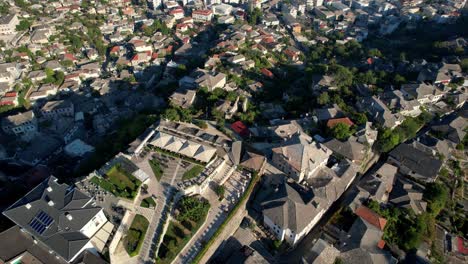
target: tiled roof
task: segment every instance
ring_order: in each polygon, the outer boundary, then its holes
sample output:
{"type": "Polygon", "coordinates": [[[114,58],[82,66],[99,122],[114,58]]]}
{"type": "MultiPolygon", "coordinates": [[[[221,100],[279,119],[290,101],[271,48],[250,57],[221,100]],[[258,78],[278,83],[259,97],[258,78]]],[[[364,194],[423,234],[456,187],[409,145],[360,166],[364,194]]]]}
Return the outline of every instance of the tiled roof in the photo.
{"type": "Polygon", "coordinates": [[[386,219],[381,217],[376,213],[370,209],[364,206],[360,206],[356,211],[356,215],[357,215],[369,223],[373,225],[383,231],[387,221],[386,219]]]}

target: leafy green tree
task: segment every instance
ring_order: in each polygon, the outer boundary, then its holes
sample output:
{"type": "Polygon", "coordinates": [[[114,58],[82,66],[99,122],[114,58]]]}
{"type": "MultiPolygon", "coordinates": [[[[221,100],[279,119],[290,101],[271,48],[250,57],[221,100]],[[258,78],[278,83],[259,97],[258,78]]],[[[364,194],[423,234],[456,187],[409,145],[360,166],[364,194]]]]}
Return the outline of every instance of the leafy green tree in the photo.
{"type": "Polygon", "coordinates": [[[468,73],[468,58],[464,58],[466,59],[462,59],[460,63],[461,69],[462,67],[463,72],[468,73]]]}
{"type": "Polygon", "coordinates": [[[340,140],[345,140],[349,138],[352,132],[351,133],[351,128],[349,125],[342,123],[338,123],[330,129],[332,136],[340,140]]]}
{"type": "Polygon", "coordinates": [[[382,57],[382,52],[381,54],[380,50],[376,49],[370,49],[368,52],[368,56],[371,57],[382,57]]]}
{"type": "Polygon", "coordinates": [[[1,3],[0,4],[0,15],[5,15],[9,13],[9,5],[5,2],[1,3]]]}
{"type": "Polygon", "coordinates": [[[432,183],[429,183],[426,187],[424,194],[424,198],[428,201],[428,212],[431,213],[434,217],[438,215],[443,208],[445,208],[445,206],[447,202],[449,197],[449,193],[447,188],[443,184],[436,182],[432,183]]]}
{"type": "Polygon", "coordinates": [[[321,93],[317,99],[318,104],[322,105],[326,105],[330,102],[330,98],[328,92],[324,92],[322,93],[321,93]]]}
{"type": "Polygon", "coordinates": [[[27,20],[21,20],[19,24],[16,26],[16,30],[20,31],[24,31],[29,30],[30,26],[31,26],[31,22],[27,20]]]}
{"type": "Polygon", "coordinates": [[[248,19],[247,19],[249,24],[251,25],[255,25],[261,22],[263,14],[261,10],[259,8],[255,8],[255,9],[249,12],[248,13],[248,19]]]}

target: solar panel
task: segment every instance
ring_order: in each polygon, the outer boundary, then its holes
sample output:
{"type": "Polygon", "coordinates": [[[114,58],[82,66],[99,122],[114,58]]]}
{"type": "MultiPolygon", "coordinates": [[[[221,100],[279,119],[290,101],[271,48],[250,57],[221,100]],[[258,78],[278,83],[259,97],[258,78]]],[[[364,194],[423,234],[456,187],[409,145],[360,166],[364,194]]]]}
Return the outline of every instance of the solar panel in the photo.
{"type": "Polygon", "coordinates": [[[42,234],[50,225],[53,221],[53,218],[43,211],[40,211],[31,221],[29,225],[33,230],[40,234],[42,234]]]}

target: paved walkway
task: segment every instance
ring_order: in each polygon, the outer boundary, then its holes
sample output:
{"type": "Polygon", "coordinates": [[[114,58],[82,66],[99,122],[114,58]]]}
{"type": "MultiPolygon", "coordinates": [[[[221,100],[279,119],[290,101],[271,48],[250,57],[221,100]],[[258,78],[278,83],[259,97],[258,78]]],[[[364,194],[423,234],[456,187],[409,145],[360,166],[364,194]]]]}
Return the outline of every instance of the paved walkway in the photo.
{"type": "Polygon", "coordinates": [[[177,177],[180,165],[180,160],[177,160],[175,168],[171,170],[172,176],[170,179],[170,186],[165,187],[155,180],[151,181],[148,185],[148,192],[152,194],[157,197],[155,212],[152,217],[149,224],[148,228],[139,256],[139,263],[154,263],[155,255],[158,244],[162,241],[157,241],[163,231],[164,224],[167,219],[167,215],[170,209],[168,205],[169,201],[171,200],[174,193],[172,186],[177,177]]]}

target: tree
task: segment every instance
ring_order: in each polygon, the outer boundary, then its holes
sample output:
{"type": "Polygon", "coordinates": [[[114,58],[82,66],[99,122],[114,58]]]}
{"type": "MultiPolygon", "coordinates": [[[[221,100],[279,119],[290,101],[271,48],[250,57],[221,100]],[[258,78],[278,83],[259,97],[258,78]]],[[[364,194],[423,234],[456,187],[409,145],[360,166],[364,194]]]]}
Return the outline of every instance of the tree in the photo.
{"type": "Polygon", "coordinates": [[[463,72],[468,73],[468,58],[464,58],[466,59],[462,59],[460,63],[461,69],[462,67],[463,72]]]}
{"type": "Polygon", "coordinates": [[[255,9],[249,12],[248,13],[248,23],[251,25],[255,25],[261,22],[262,17],[263,15],[262,11],[258,8],[255,8],[255,9]]]}
{"type": "Polygon", "coordinates": [[[5,2],[1,3],[0,4],[0,15],[5,15],[9,13],[9,5],[5,2]]]}
{"type": "Polygon", "coordinates": [[[162,116],[164,118],[170,120],[176,121],[180,120],[180,117],[177,110],[173,108],[169,108],[165,110],[162,116]]]}
{"type": "Polygon", "coordinates": [[[338,123],[330,129],[332,136],[340,140],[345,140],[349,138],[351,134],[351,130],[349,125],[342,123],[338,123]]]}
{"type": "Polygon", "coordinates": [[[31,22],[30,22],[27,20],[21,20],[19,24],[16,26],[16,30],[20,31],[24,31],[29,30],[30,26],[31,26],[31,22]]]}
{"type": "Polygon", "coordinates": [[[371,57],[382,57],[382,53],[377,49],[370,49],[368,53],[368,56],[371,57]]]}
{"type": "Polygon", "coordinates": [[[330,102],[330,98],[327,92],[322,92],[324,93],[321,93],[317,100],[318,104],[322,105],[326,105],[330,102]]]}
{"type": "Polygon", "coordinates": [[[448,189],[443,184],[436,182],[432,183],[429,183],[426,188],[424,193],[424,197],[428,202],[428,211],[432,216],[436,217],[445,206],[447,202],[449,195],[448,189]]]}

